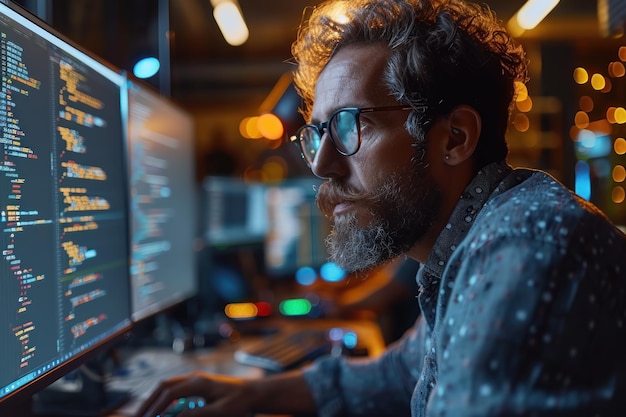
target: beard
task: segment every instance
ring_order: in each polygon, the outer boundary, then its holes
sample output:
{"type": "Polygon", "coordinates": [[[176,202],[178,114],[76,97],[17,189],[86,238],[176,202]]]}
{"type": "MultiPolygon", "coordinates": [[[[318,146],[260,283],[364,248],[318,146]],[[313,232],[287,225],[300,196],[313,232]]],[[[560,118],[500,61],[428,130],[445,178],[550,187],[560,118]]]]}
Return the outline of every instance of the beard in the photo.
{"type": "Polygon", "coordinates": [[[326,240],[330,260],[349,272],[364,271],[384,263],[406,252],[421,238],[426,234],[431,227],[441,205],[441,192],[429,176],[427,168],[422,163],[414,161],[407,169],[387,177],[374,193],[359,192],[334,181],[325,183],[321,186],[318,195],[318,204],[323,213],[330,218],[336,204],[342,202],[352,202],[367,207],[371,217],[369,224],[360,227],[356,210],[333,219],[333,228],[326,240]]]}

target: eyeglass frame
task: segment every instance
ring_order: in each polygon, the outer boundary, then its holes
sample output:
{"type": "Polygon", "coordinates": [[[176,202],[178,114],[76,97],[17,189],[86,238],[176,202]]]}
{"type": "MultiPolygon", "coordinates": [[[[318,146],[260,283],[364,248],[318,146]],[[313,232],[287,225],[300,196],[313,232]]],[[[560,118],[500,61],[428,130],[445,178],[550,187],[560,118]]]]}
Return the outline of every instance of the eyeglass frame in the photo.
{"type": "Polygon", "coordinates": [[[328,132],[328,136],[337,152],[341,155],[346,156],[351,156],[357,153],[361,146],[362,138],[360,126],[360,117],[361,113],[366,113],[382,111],[405,111],[414,110],[420,112],[425,112],[428,108],[427,104],[414,106],[406,105],[378,106],[379,107],[345,107],[335,110],[326,121],[317,124],[309,123],[302,126],[297,130],[295,134],[290,137],[290,141],[299,146],[301,156],[310,167],[316,158],[309,159],[306,155],[302,138],[300,134],[305,128],[314,128],[320,136],[320,146],[315,150],[316,154],[321,146],[321,142],[325,132],[328,132]],[[332,120],[340,113],[345,111],[350,112],[353,116],[358,127],[357,131],[358,135],[358,139],[356,149],[352,152],[345,152],[339,149],[329,127],[332,120]]]}

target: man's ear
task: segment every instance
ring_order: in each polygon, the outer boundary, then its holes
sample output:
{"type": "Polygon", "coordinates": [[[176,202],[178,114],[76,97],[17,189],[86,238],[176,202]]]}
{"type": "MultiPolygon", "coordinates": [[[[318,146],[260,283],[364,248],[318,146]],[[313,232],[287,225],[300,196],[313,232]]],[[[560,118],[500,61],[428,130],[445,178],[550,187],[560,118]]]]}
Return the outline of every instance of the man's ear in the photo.
{"type": "Polygon", "coordinates": [[[466,105],[461,105],[452,109],[448,117],[448,140],[446,144],[445,157],[445,161],[450,165],[457,165],[472,157],[474,151],[477,145],[481,132],[481,117],[475,109],[466,105]]]}

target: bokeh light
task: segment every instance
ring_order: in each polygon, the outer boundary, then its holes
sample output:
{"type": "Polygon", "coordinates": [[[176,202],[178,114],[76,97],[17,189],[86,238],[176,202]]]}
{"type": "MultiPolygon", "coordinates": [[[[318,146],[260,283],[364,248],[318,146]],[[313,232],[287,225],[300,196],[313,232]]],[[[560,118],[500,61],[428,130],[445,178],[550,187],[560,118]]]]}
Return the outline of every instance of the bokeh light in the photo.
{"type": "Polygon", "coordinates": [[[626,139],[620,137],[615,140],[614,145],[614,149],[615,153],[619,155],[623,155],[626,154],[626,139]]]}
{"type": "Polygon", "coordinates": [[[588,72],[583,68],[579,67],[574,70],[573,76],[574,80],[577,84],[584,84],[588,82],[589,78],[588,72]]]}
{"type": "Polygon", "coordinates": [[[619,78],[624,76],[626,73],[626,68],[625,68],[623,63],[619,62],[611,62],[608,67],[608,71],[609,75],[615,78],[619,78]]]}
{"type": "Polygon", "coordinates": [[[242,303],[231,303],[226,305],[224,311],[227,317],[234,319],[246,319],[256,317],[258,312],[258,307],[253,303],[244,302],[242,303]]]}
{"type": "Polygon", "coordinates": [[[309,286],[314,284],[317,279],[317,273],[314,268],[308,266],[304,266],[306,267],[301,267],[296,271],[295,276],[296,282],[301,285],[305,286],[309,286]]]}
{"type": "Polygon", "coordinates": [[[521,101],[516,101],[516,106],[519,111],[524,112],[528,112],[533,109],[532,108],[533,105],[532,100],[530,97],[525,97],[527,98],[521,101]]]}
{"type": "Polygon", "coordinates": [[[304,298],[298,298],[294,299],[288,299],[281,301],[279,305],[279,312],[285,316],[302,316],[306,315],[310,313],[312,309],[312,305],[310,301],[304,298]]]}
{"type": "Polygon", "coordinates": [[[266,138],[272,140],[277,140],[282,138],[284,133],[284,128],[282,123],[279,118],[275,115],[271,113],[267,113],[260,116],[258,120],[258,128],[262,135],[266,138]]]}
{"type": "Polygon", "coordinates": [[[514,85],[515,86],[516,102],[520,102],[524,101],[529,97],[527,87],[524,83],[517,81],[516,81],[514,85]]]}
{"type": "Polygon", "coordinates": [[[599,91],[603,90],[606,86],[606,80],[604,76],[598,73],[592,75],[591,80],[591,85],[595,90],[599,91]]]}
{"type": "Polygon", "coordinates": [[[614,114],[615,122],[618,124],[622,124],[626,123],[626,109],[622,107],[617,107],[614,114]]]}
{"type": "Polygon", "coordinates": [[[285,159],[279,156],[274,156],[267,159],[263,164],[261,169],[263,181],[267,183],[277,183],[285,179],[287,175],[288,168],[285,159]]]}
{"type": "Polygon", "coordinates": [[[513,124],[516,130],[520,132],[525,132],[529,130],[530,126],[530,121],[527,115],[525,114],[519,113],[515,115],[513,120],[513,124]]]}
{"type": "Polygon", "coordinates": [[[575,124],[577,128],[582,129],[586,129],[589,125],[589,118],[588,114],[582,111],[580,111],[576,113],[575,118],[575,124]]]}
{"type": "Polygon", "coordinates": [[[580,110],[584,111],[585,112],[589,112],[593,111],[594,107],[594,102],[592,98],[588,96],[584,95],[586,96],[582,96],[579,100],[579,104],[580,110]]]}
{"type": "Polygon", "coordinates": [[[346,277],[347,273],[345,270],[338,265],[332,262],[327,262],[321,266],[320,270],[320,274],[322,279],[328,282],[337,282],[342,281],[346,277]]]}
{"type": "Polygon", "coordinates": [[[248,139],[259,139],[263,137],[262,133],[258,130],[258,116],[249,117],[245,118],[240,122],[239,129],[241,136],[248,139]]]}
{"type": "Polygon", "coordinates": [[[624,182],[626,179],[626,169],[621,165],[616,165],[613,169],[612,176],[614,181],[618,183],[624,182]]]}
{"type": "Polygon", "coordinates": [[[613,202],[617,204],[623,203],[626,198],[626,192],[623,187],[619,186],[617,186],[613,188],[612,197],[613,202]]]}

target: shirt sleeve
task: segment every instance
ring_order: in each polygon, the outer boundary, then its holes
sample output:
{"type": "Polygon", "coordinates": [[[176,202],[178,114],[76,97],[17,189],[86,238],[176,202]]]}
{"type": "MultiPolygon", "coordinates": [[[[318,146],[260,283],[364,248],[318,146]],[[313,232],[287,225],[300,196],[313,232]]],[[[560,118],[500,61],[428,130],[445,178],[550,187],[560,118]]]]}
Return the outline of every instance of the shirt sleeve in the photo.
{"type": "Polygon", "coordinates": [[[420,318],[415,325],[405,333],[403,337],[389,347],[380,357],[372,359],[338,357],[328,356],[319,359],[303,371],[305,378],[310,387],[318,407],[318,417],[351,416],[393,416],[410,415],[410,399],[421,370],[426,336],[426,325],[420,318]]]}
{"type": "MultiPolygon", "coordinates": [[[[430,395],[427,416],[534,416],[538,417],[607,416],[621,415],[626,408],[616,409],[618,402],[625,403],[624,317],[625,313],[624,280],[625,241],[601,223],[592,221],[572,235],[576,238],[566,245],[558,244],[553,237],[570,232],[569,226],[561,225],[531,241],[523,237],[524,229],[519,230],[520,235],[497,236],[497,232],[479,233],[451,264],[459,270],[441,285],[447,305],[439,305],[437,333],[433,338],[437,354],[438,380],[430,395]]],[[[537,223],[535,227],[546,227],[545,223],[537,223]]]]}

